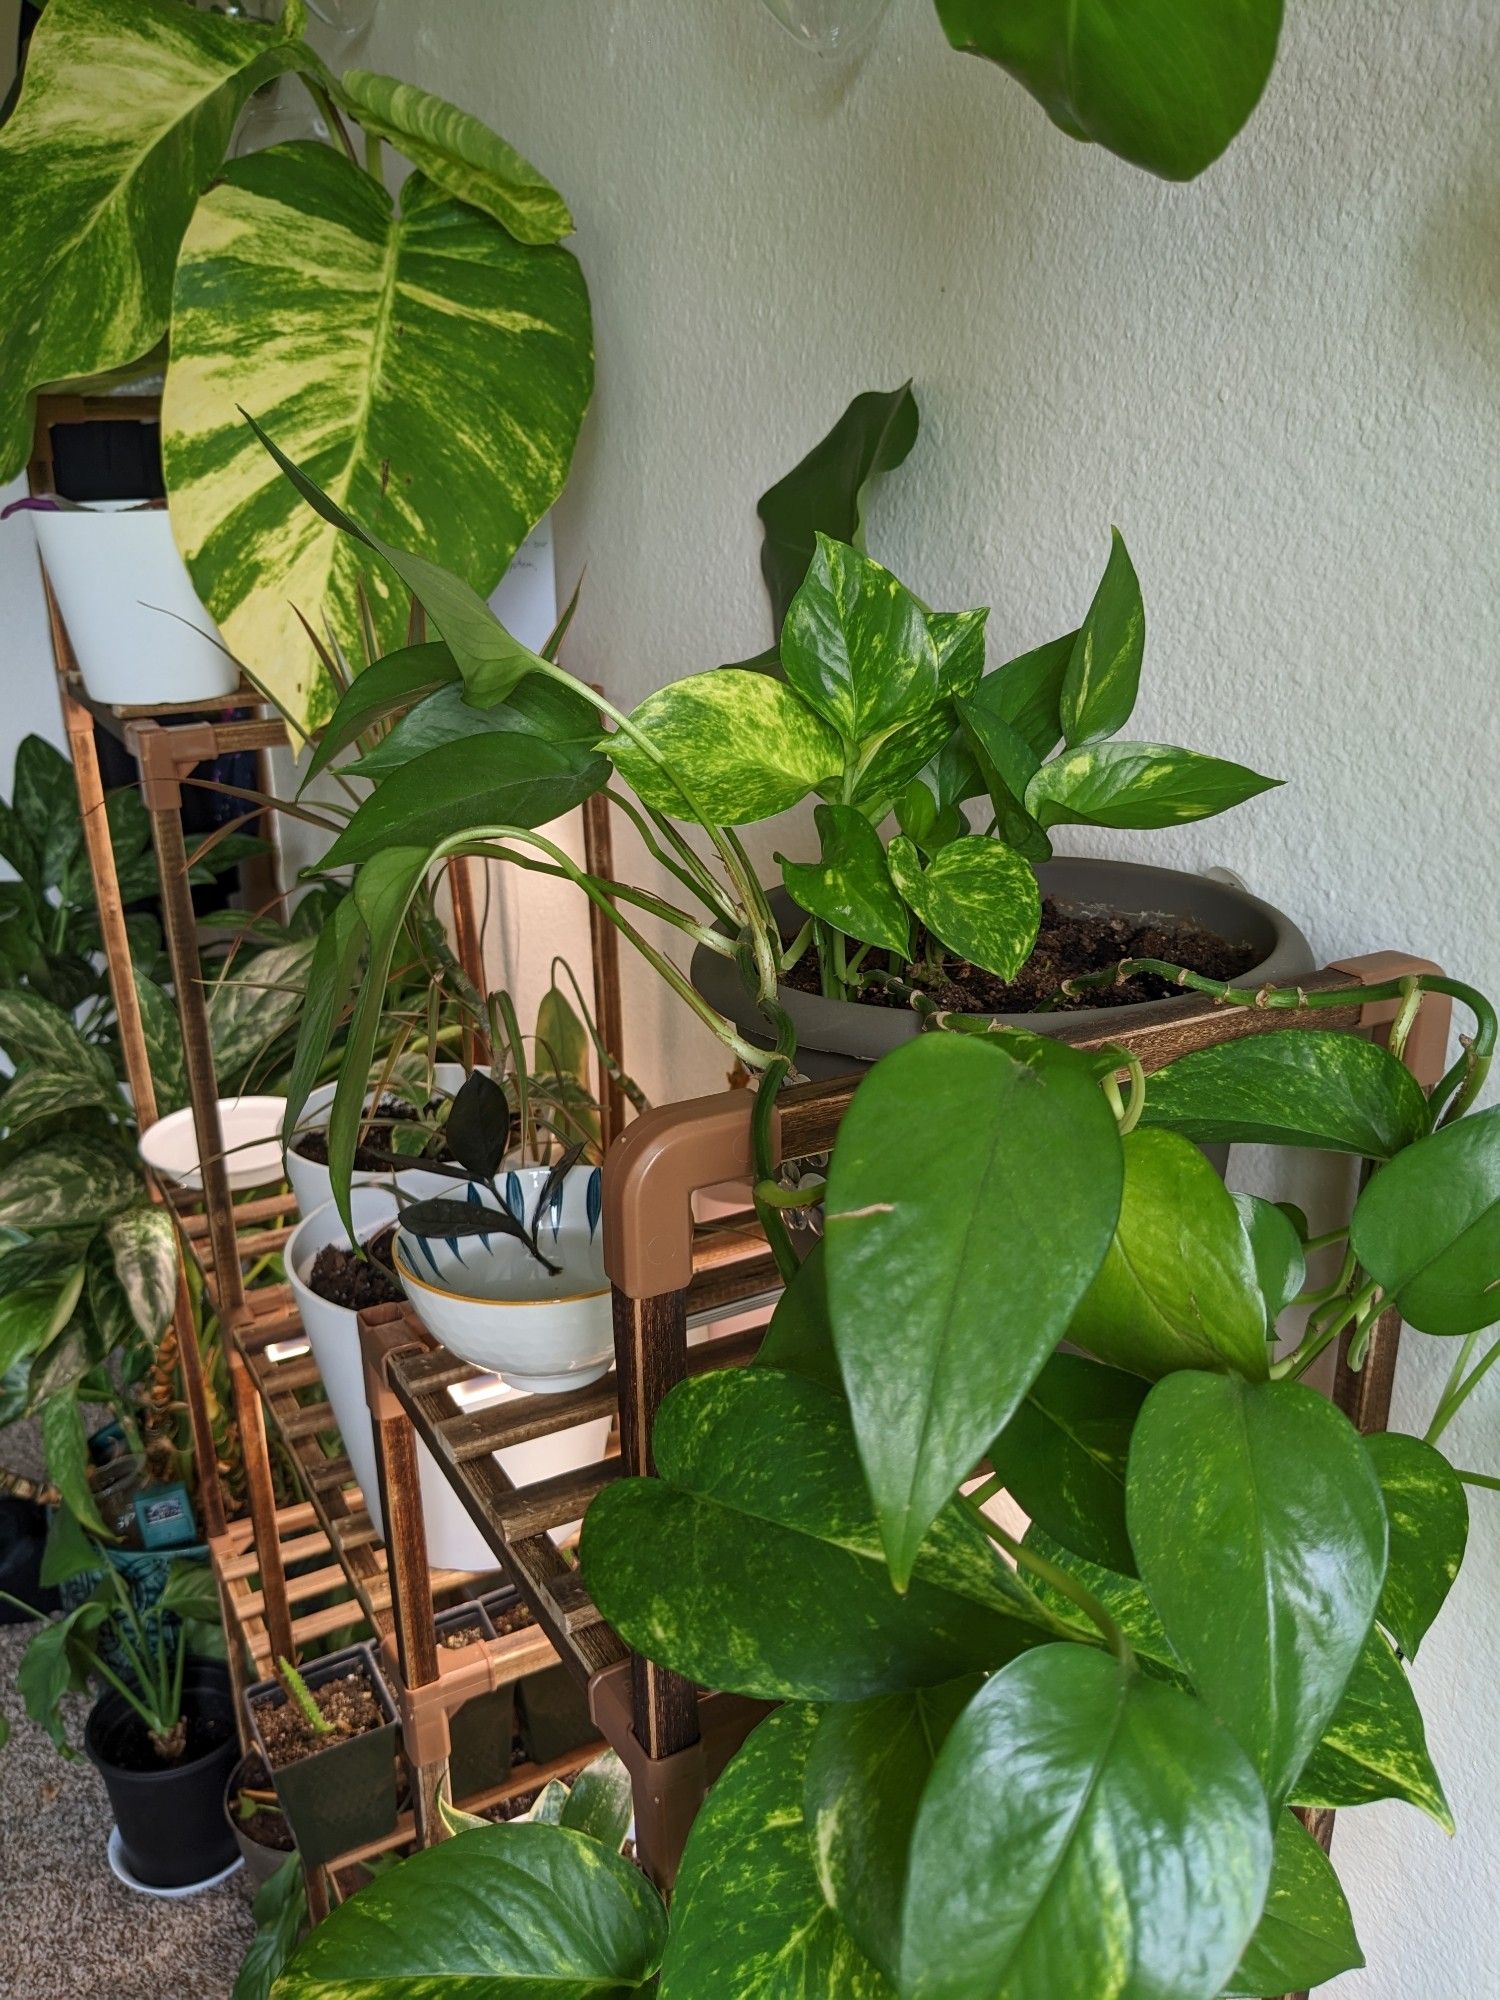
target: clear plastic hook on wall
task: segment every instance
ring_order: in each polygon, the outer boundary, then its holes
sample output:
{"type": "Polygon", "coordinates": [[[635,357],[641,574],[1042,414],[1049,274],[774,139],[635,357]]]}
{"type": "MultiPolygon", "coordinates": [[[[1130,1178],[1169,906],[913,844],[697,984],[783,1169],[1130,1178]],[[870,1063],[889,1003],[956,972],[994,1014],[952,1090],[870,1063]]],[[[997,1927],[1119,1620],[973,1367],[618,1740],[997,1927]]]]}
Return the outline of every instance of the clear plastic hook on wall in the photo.
{"type": "Polygon", "coordinates": [[[869,35],[885,11],[890,0],[762,0],[769,13],[805,49],[825,57],[846,54],[869,35]]]}

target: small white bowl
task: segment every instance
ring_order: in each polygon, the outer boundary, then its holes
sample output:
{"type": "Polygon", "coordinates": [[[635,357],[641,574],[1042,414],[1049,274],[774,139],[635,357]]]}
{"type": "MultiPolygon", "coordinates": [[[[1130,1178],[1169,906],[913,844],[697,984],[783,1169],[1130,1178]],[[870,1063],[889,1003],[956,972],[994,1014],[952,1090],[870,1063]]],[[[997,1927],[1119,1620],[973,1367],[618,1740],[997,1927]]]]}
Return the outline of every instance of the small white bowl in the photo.
{"type": "MultiPolygon", "coordinates": [[[[283,1096],[255,1095],[218,1100],[223,1153],[229,1189],[240,1191],[279,1182],[283,1177],[280,1131],[287,1105],[283,1096]]],[[[191,1106],[158,1120],[139,1136],[138,1148],[141,1157],[160,1177],[188,1189],[202,1188],[201,1166],[191,1106]]]]}
{"type": "MultiPolygon", "coordinates": [[[[539,1247],[560,1270],[551,1275],[513,1235],[499,1233],[447,1238],[415,1237],[403,1228],[397,1233],[394,1264],[412,1305],[428,1330],[453,1354],[529,1393],[552,1394],[582,1387],[605,1374],[613,1361],[611,1292],[604,1270],[600,1210],[600,1168],[579,1166],[570,1172],[538,1228],[539,1247]]],[[[511,1169],[504,1181],[507,1208],[528,1225],[548,1173],[546,1167],[511,1169]]],[[[453,1183],[452,1196],[494,1208],[491,1192],[475,1184],[453,1183]]]]}

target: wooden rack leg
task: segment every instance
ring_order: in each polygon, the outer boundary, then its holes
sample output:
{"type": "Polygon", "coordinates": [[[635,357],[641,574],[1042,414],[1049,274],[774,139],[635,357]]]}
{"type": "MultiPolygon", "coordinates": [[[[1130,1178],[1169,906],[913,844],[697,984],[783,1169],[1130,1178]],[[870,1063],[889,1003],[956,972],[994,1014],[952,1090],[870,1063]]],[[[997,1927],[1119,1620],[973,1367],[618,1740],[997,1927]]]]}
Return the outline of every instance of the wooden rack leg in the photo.
{"type": "MultiPolygon", "coordinates": [[[[595,1015],[601,1043],[616,1063],[624,1064],[623,1025],[618,933],[614,924],[591,898],[589,912],[595,1015]]],[[[595,793],[582,807],[585,866],[594,879],[608,881],[614,876],[609,802],[603,793],[595,793]]],[[[602,1143],[605,1148],[623,1131],[627,1115],[626,1098],[615,1076],[601,1062],[599,1086],[602,1143]]]]}

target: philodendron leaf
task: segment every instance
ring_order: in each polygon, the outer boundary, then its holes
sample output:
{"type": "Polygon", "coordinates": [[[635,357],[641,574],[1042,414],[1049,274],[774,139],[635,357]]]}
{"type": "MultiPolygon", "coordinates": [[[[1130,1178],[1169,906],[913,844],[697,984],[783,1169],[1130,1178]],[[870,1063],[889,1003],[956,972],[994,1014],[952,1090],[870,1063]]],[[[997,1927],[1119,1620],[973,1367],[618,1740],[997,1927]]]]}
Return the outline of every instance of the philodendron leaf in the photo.
{"type": "Polygon", "coordinates": [[[974,705],[1011,727],[1038,760],[1050,755],[1063,731],[1060,712],[1062,688],[1079,634],[1069,633],[1009,662],[982,678],[972,695],[974,705]]]}
{"type": "Polygon", "coordinates": [[[1370,1632],[1386,1566],[1387,1530],[1381,1491],[1357,1431],[1330,1402],[1297,1382],[1249,1384],[1233,1376],[1180,1372],[1157,1384],[1140,1414],[1132,1442],[1127,1483],[1129,1531],[1139,1570],[1169,1638],[1198,1692],[1250,1756],[1273,1805],[1284,1802],[1336,1709],[1370,1632]]]}
{"type": "Polygon", "coordinates": [[[1274,64],[1282,16],[1282,0],[1138,0],[1127,10],[1106,0],[1032,0],[1024,8],[998,8],[989,0],[937,0],[938,13],[951,44],[962,51],[989,58],[1022,83],[1060,129],[1169,180],[1190,180],[1205,170],[1229,145],[1255,108],[1274,64]]]}
{"type": "Polygon", "coordinates": [[[1379,1283],[1410,1325],[1430,1334],[1465,1335],[1500,1321],[1500,1106],[1465,1117],[1417,1141],[1367,1182],[1351,1219],[1350,1244],[1367,1274],[1379,1283]]]}
{"type": "Polygon", "coordinates": [[[30,40],[19,101],[0,133],[0,258],[9,277],[0,344],[0,482],[23,468],[32,440],[31,396],[42,384],[110,371],[146,356],[166,329],[177,248],[201,192],[219,171],[240,110],[254,90],[290,67],[314,67],[317,59],[300,39],[305,9],[290,4],[274,24],[196,13],[168,0],[54,0],[30,40]]]}
{"type": "Polygon", "coordinates": [[[1150,1076],[1142,1125],[1168,1127],[1196,1142],[1286,1145],[1351,1153],[1387,1161],[1428,1130],[1427,1104],[1411,1073],[1384,1049],[1346,1033],[1301,1027],[1247,1036],[1182,1056],[1150,1076]]]}
{"type": "Polygon", "coordinates": [[[1252,1380],[1264,1380],[1268,1372],[1265,1306],[1258,1286],[1251,1246],[1232,1198],[1203,1154],[1174,1132],[1137,1129],[1125,1138],[1123,1196],[1114,1241],[1069,1327],[1070,1337],[1105,1361],[1153,1380],[1182,1368],[1230,1369],[1252,1380]]]}
{"type": "Polygon", "coordinates": [[[1389,1799],[1410,1803],[1450,1834],[1455,1830],[1452,1814],[1427,1748],[1423,1720],[1408,1679],[1385,1636],[1377,1630],[1371,1632],[1328,1727],[1291,1791],[1291,1803],[1301,1806],[1343,1808],[1389,1799]]]}
{"type": "Polygon", "coordinates": [[[551,245],[572,232],[573,220],[564,199],[538,171],[482,121],[432,93],[385,75],[351,68],[340,79],[341,100],[364,130],[392,143],[447,194],[489,215],[522,244],[551,245]]]}
{"type": "Polygon", "coordinates": [[[1244,766],[1170,745],[1116,741],[1067,751],[1038,771],[1025,792],[1024,807],[1045,826],[1079,824],[1119,829],[1154,829],[1194,822],[1220,813],[1280,784],[1244,766]]]}
{"type": "Polygon", "coordinates": [[[1399,1433],[1379,1433],[1365,1438],[1365,1450],[1373,1463],[1385,1503],[1389,1527],[1389,1560],[1376,1618],[1408,1658],[1415,1658],[1421,1643],[1443,1605],[1462,1564],[1468,1538],[1469,1510],[1464,1485],[1444,1455],[1424,1440],[1399,1433]]]}
{"type": "Polygon", "coordinates": [[[653,1439],[659,1478],[618,1481],[597,1497],[585,1517],[580,1566],[595,1603],[629,1646],[705,1685],[765,1699],[852,1701],[887,1692],[936,1684],[985,1667],[1055,1635],[1061,1622],[991,1556],[983,1534],[957,1505],[946,1507],[920,1544],[904,1596],[892,1588],[845,1404],[817,1383],[765,1368],[717,1372],[681,1383],[662,1404],[653,1439]]]}
{"type": "Polygon", "coordinates": [[[802,909],[850,937],[896,952],[904,961],[910,949],[910,926],[906,908],[893,886],[881,839],[863,813],[851,805],[822,803],[814,811],[822,851],[818,863],[796,863],[778,855],[786,888],[802,909]]]}
{"type": "Polygon", "coordinates": [[[1073,1552],[1130,1576],[1135,1566],[1126,1526],[1125,1482],[1130,1436],[1148,1388],[1139,1377],[1071,1354],[1055,1353],[1046,1363],[991,1449],[989,1458],[1008,1491],[1031,1520],[1073,1552]]]}
{"type": "Polygon", "coordinates": [[[105,1233],[116,1277],[121,1286],[138,1330],[151,1342],[159,1341],[172,1319],[177,1297],[178,1254],[176,1233],[168,1211],[164,1206],[135,1206],[109,1221],[105,1233]]]}
{"type": "Polygon", "coordinates": [[[933,706],[939,695],[938,659],[924,610],[894,575],[856,549],[818,533],[809,570],[787,612],[780,639],[780,657],[788,681],[852,749],[877,742],[933,706]]]}
{"type": "Polygon", "coordinates": [[[1224,1990],[1223,2000],[1279,2000],[1279,1996],[1317,1986],[1365,1963],[1356,1937],[1348,1904],[1334,1869],[1323,1850],[1291,1812],[1282,1811],[1276,1825],[1270,1886],[1262,1917],[1238,1967],[1224,1990]]]}
{"type": "Polygon", "coordinates": [[[803,1788],[817,1711],[791,1705],[778,1710],[758,1726],[716,1782],[691,1828],[676,1883],[670,1933],[662,1965],[661,2000],[730,2000],[730,1996],[838,1996],[838,2000],[896,2000],[892,1989],[855,1943],[820,1889],[803,1809],[803,1788]]]}
{"type": "MultiPolygon", "coordinates": [[[[402,645],[409,615],[405,593],[360,544],[302,511],[293,487],[278,482],[242,412],[268,420],[289,456],[316,468],[340,507],[379,539],[441,554],[482,600],[562,487],[593,381],[592,331],[587,290],[575,259],[561,248],[526,246],[477,208],[446,196],[419,172],[402,186],[399,215],[384,189],[332,147],[299,141],[233,161],[198,207],[182,247],[173,299],[172,352],[163,399],[163,453],[175,532],[196,586],[232,649],[305,727],[326,719],[335,697],[297,610],[320,630],[325,618],[351,659],[364,654],[358,597],[362,587],[383,651],[402,645]],[[259,330],[252,342],[235,336],[246,324],[259,330]]],[[[463,636],[408,564],[395,563],[463,664],[463,636]]]]}
{"type": "Polygon", "coordinates": [[[1302,1236],[1282,1208],[1257,1196],[1235,1193],[1232,1198],[1250,1247],[1256,1283],[1265,1304],[1267,1335],[1273,1333],[1280,1314],[1298,1295],[1305,1283],[1306,1265],[1302,1236]]]}
{"type": "Polygon", "coordinates": [[[937,1687],[877,1698],[863,1703],[831,1705],[822,1712],[807,1761],[804,1812],[822,1892],[861,1950],[893,1983],[900,1979],[902,1905],[911,1838],[921,1797],[948,1731],[982,1684],[978,1677],[969,1677],[937,1687]]]}
{"type": "MultiPolygon", "coordinates": [[[[972,693],[983,671],[988,610],[981,608],[958,613],[927,613],[927,626],[937,654],[939,699],[913,719],[894,730],[879,747],[860,775],[853,802],[883,816],[883,810],[923,768],[941,753],[952,736],[954,724],[953,702],[972,693]]],[[[960,823],[953,836],[968,829],[960,823]]]]}
{"type": "Polygon", "coordinates": [[[1021,802],[1038,762],[1027,743],[1012,726],[973,701],[958,700],[954,705],[963,734],[989,796],[999,839],[1034,863],[1051,858],[1051,841],[1021,802]]]}
{"type": "Polygon", "coordinates": [[[1146,621],[1139,581],[1122,537],[1115,528],[1106,569],[1074,644],[1060,693],[1059,710],[1065,743],[1072,749],[1117,735],[1134,710],[1145,646],[1146,621]]]}
{"type": "Polygon", "coordinates": [[[1108,1247],[1118,1210],[1122,1161],[1115,1123],[1084,1059],[1060,1044],[1025,1035],[976,1039],[921,1036],[883,1060],[863,1081],[842,1124],[830,1168],[825,1236],[829,1303],[837,1351],[881,1532],[898,1588],[905,1586],[930,1522],[1010,1418],[1060,1337],[1108,1247]]]}
{"type": "Polygon", "coordinates": [[[1006,2000],[1059,2000],[1059,1968],[1066,1967],[1067,1992],[1123,2000],[1212,2000],[1235,1969],[1261,1911],[1271,1868],[1272,1842],[1264,1795],[1244,1754],[1197,1699],[1144,1677],[1089,1646],[1044,1647],[994,1675],[959,1718],[943,1746],[917,1816],[903,1918],[903,1995],[909,2000],[968,2000],[1002,1993],[1006,2000]]]}
{"type": "Polygon", "coordinates": [[[955,955],[1008,981],[1017,975],[1031,953],[1040,923],[1040,894],[1035,874],[1026,860],[1000,841],[965,835],[941,848],[924,872],[916,846],[904,836],[894,838],[886,851],[892,882],[922,925],[955,955]]]}
{"type": "Polygon", "coordinates": [[[460,679],[458,666],[446,644],[434,641],[398,649],[369,664],[355,676],[321,731],[302,784],[303,788],[366,731],[398,712],[404,712],[438,690],[460,679]]]}
{"type": "Polygon", "coordinates": [[[658,1896],[642,1874],[602,1844],[566,1827],[535,1823],[514,1823],[464,1831],[401,1862],[333,1911],[298,1948],[276,1986],[277,2000],[328,2000],[332,1994],[418,1994],[444,1988],[546,1995],[548,2000],[624,2000],[640,1991],[657,1971],[665,1941],[666,1915],[658,1896]]]}
{"type": "Polygon", "coordinates": [[[756,508],[765,529],[760,563],[771,602],[773,632],[779,635],[792,599],[806,576],[819,531],[857,546],[862,545],[863,502],[869,479],[902,464],[916,441],[921,417],[909,382],[890,392],[866,392],[854,398],[827,436],[787,474],[761,496],[756,508]]]}
{"type": "Polygon", "coordinates": [[[722,669],[686,677],[659,690],[634,710],[629,720],[665,760],[660,764],[624,731],[605,738],[607,753],[646,805],[673,815],[733,826],[769,817],[796,804],[841,770],[842,752],[837,734],[791,687],[762,675],[739,669],[722,669]]]}
{"type": "Polygon", "coordinates": [[[824,1241],[819,1237],[778,1300],[754,1364],[775,1369],[816,1381],[841,1396],[843,1389],[828,1311],[824,1241]]]}

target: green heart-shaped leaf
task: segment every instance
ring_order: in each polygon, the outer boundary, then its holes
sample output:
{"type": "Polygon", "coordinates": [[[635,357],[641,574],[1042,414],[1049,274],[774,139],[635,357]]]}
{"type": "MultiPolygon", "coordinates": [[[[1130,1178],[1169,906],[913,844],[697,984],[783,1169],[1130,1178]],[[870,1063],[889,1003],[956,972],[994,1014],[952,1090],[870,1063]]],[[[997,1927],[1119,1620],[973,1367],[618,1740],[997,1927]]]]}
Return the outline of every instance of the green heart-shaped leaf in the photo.
{"type": "Polygon", "coordinates": [[[1377,1617],[1408,1658],[1415,1658],[1422,1641],[1442,1607],[1461,1567],[1468,1538],[1469,1510],[1464,1484],[1442,1453],[1422,1439],[1398,1433],[1379,1433],[1364,1439],[1380,1485],[1389,1524],[1389,1559],[1377,1617]]]}
{"type": "Polygon", "coordinates": [[[853,806],[823,803],[814,810],[822,852],[818,863],[793,863],[778,854],[787,890],[804,910],[848,936],[896,953],[904,960],[909,953],[910,929],[906,908],[892,884],[881,839],[863,813],[853,806]]]}
{"type": "Polygon", "coordinates": [[[1069,1549],[1129,1576],[1135,1563],[1126,1528],[1125,1478],[1131,1432],[1148,1389],[1138,1376],[1060,1352],[1049,1358],[990,1451],[991,1462],[1006,1488],[1031,1521],[1069,1549]]]}
{"type": "Polygon", "coordinates": [[[1046,861],[1053,854],[1050,839],[1021,803],[1028,784],[1037,767],[1037,760],[1026,743],[1012,726],[971,701],[958,700],[955,706],[963,736],[979,770],[995,816],[995,829],[1000,839],[1034,862],[1046,861]]]}
{"type": "Polygon", "coordinates": [[[842,752],[837,734],[791,687],[759,674],[730,667],[687,677],[655,692],[629,717],[635,730],[649,739],[663,762],[656,761],[631,737],[620,731],[605,740],[610,757],[646,805],[667,813],[731,826],[767,818],[796,804],[842,770],[842,752]]]}
{"type": "Polygon", "coordinates": [[[1119,531],[1112,530],[1111,551],[1104,574],[1083,624],[1076,637],[1060,693],[1059,708],[1065,742],[1072,749],[1116,735],[1129,719],[1136,702],[1146,636],[1145,612],[1138,578],[1119,531]]]}
{"type": "Polygon", "coordinates": [[[1377,1630],[1371,1632],[1326,1731],[1292,1789],[1291,1803],[1301,1806],[1343,1808],[1390,1799],[1412,1804],[1451,1835],[1455,1823],[1428,1750],[1422,1717],[1408,1679],[1388,1640],[1377,1630]]]}
{"type": "Polygon", "coordinates": [[[1117,1216],[1122,1168],[1116,1125],[1084,1059],[1062,1045],[1026,1035],[986,1040],[927,1035],[888,1055],[862,1082],[840,1130],[829,1173],[825,1238],[829,1305],[840,1366],[893,1575],[904,1586],[931,1520],[1011,1416],[1061,1335],[1104,1254],[1117,1216]]]}
{"type": "MultiPolygon", "coordinates": [[[[455,674],[453,681],[429,693],[395,723],[375,745],[347,768],[363,777],[382,777],[436,748],[466,737],[509,733],[550,743],[583,761],[595,750],[600,732],[599,710],[586,696],[560,682],[532,675],[523,680],[502,703],[480,706],[471,703],[455,674]]],[[[367,676],[362,673],[353,685],[357,689],[367,676]]]]}
{"type": "Polygon", "coordinates": [[[1284,1811],[1277,1820],[1270,1887],[1261,1919],[1241,1961],[1224,1992],[1224,2000],[1279,2000],[1279,1996],[1308,1989],[1364,1965],[1346,1898],[1327,1855],[1292,1813],[1284,1811]]]}
{"type": "Polygon", "coordinates": [[[1500,1106],[1464,1118],[1416,1141],[1375,1175],[1361,1193],[1351,1220],[1350,1241],[1363,1268],[1380,1285],[1412,1326],[1430,1334],[1465,1335],[1500,1321],[1500,1106]]]}
{"type": "Polygon", "coordinates": [[[973,704],[1011,727],[1039,761],[1056,747],[1062,732],[1060,709],[1062,687],[1078,636],[1075,631],[1022,655],[985,676],[973,691],[973,704]]]}
{"type": "Polygon", "coordinates": [[[1014,979],[1030,955],[1040,924],[1040,894],[1034,872],[1024,858],[1001,842],[976,836],[963,836],[942,847],[924,872],[915,844],[898,835],[887,848],[887,861],[895,887],[926,929],[957,956],[1006,980],[1014,979]]]}
{"type": "Polygon", "coordinates": [[[1252,1195],[1234,1194],[1232,1198],[1250,1247],[1256,1283],[1265,1305],[1267,1335],[1273,1333],[1280,1313],[1297,1297],[1305,1282],[1306,1268],[1303,1239],[1282,1207],[1252,1195]]]}
{"type": "Polygon", "coordinates": [[[1023,805],[1045,827],[1069,823],[1121,829],[1154,829],[1194,822],[1220,813],[1280,784],[1243,766],[1169,745],[1112,741],[1069,751],[1041,767],[1027,788],[1023,805]]]}
{"type": "Polygon", "coordinates": [[[788,681],[852,748],[874,743],[933,706],[939,695],[938,659],[925,612],[897,578],[862,552],[819,533],[807,574],[788,610],[780,641],[781,662],[788,681]]]}

